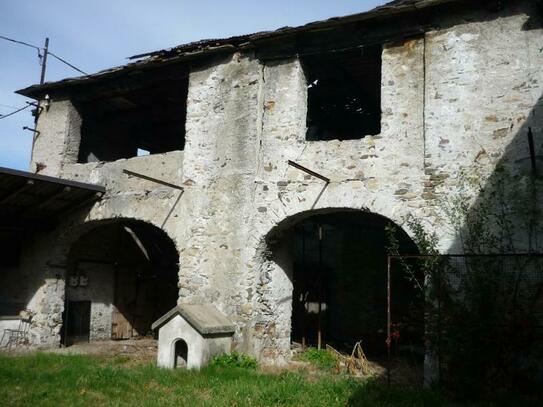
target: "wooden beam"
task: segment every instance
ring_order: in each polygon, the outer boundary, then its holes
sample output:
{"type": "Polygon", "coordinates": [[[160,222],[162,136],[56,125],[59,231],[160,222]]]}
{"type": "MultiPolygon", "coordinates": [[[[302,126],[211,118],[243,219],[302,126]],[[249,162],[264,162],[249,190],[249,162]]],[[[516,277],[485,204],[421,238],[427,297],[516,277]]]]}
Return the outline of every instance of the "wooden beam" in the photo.
{"type": "Polygon", "coordinates": [[[34,181],[29,179],[25,183],[25,184],[17,188],[6,195],[0,199],[0,203],[3,203],[20,194],[24,192],[30,188],[34,185],[34,181]]]}
{"type": "Polygon", "coordinates": [[[55,212],[54,216],[56,216],[61,213],[65,215],[69,213],[71,213],[79,209],[80,208],[90,204],[91,203],[93,203],[101,198],[104,194],[105,193],[100,192],[96,192],[90,196],[85,198],[78,202],[73,206],[69,208],[65,209],[64,207],[55,212]]]}
{"type": "Polygon", "coordinates": [[[60,196],[70,191],[71,191],[71,187],[67,186],[65,187],[59,191],[53,194],[41,202],[36,208],[37,209],[42,208],[59,197],[60,196]]]}

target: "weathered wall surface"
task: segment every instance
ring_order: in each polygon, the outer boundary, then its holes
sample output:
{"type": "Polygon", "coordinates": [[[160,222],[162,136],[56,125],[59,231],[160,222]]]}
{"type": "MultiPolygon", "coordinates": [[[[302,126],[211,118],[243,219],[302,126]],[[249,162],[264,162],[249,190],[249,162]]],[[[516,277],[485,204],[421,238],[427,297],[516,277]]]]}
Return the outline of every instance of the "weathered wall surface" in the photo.
{"type": "Polygon", "coordinates": [[[182,193],[176,189],[124,174],[121,170],[126,169],[160,179],[179,186],[182,180],[183,152],[175,151],[167,153],[134,158],[107,163],[96,163],[78,164],[74,161],[70,163],[64,162],[60,174],[51,174],[82,182],[95,183],[105,186],[107,190],[106,195],[90,209],[82,208],[66,217],[56,230],[46,234],[36,235],[32,241],[28,241],[22,257],[20,284],[28,290],[27,299],[30,308],[36,313],[31,334],[33,343],[46,346],[59,343],[65,299],[65,283],[69,251],[80,236],[89,231],[103,220],[141,220],[163,229],[171,237],[175,244],[179,246],[177,230],[179,226],[179,218],[184,213],[178,209],[182,193]]]}
{"type": "Polygon", "coordinates": [[[237,340],[243,338],[245,350],[263,356],[273,356],[275,351],[289,349],[292,284],[283,269],[263,256],[263,239],[274,226],[288,217],[313,209],[332,208],[353,208],[373,211],[397,220],[411,210],[404,202],[416,202],[417,192],[422,193],[423,161],[422,122],[423,103],[423,40],[385,46],[383,57],[383,131],[381,135],[352,141],[305,142],[307,86],[300,63],[295,59],[278,63],[260,64],[252,58],[234,56],[231,60],[192,73],[189,91],[184,175],[188,182],[186,201],[192,216],[186,219],[186,239],[182,239],[180,283],[180,301],[211,301],[240,325],[237,340]],[[288,166],[289,158],[332,178],[326,189],[324,183],[288,166]]]}
{"type": "Polygon", "coordinates": [[[61,100],[53,102],[46,108],[44,104],[36,130],[40,133],[35,134],[35,141],[30,166],[31,171],[50,176],[61,176],[63,167],[65,163],[73,163],[77,162],[80,140],[80,136],[81,118],[77,110],[69,100],[61,100]]]}
{"type": "MultiPolygon", "coordinates": [[[[425,126],[426,172],[425,197],[429,215],[428,224],[440,231],[442,251],[460,251],[457,235],[444,236],[447,232],[442,209],[447,197],[460,188],[472,188],[473,200],[490,209],[499,204],[479,197],[478,184],[497,189],[502,184],[500,166],[517,178],[512,181],[518,186],[531,184],[530,162],[527,136],[528,128],[532,126],[536,139],[536,154],[541,154],[543,145],[541,135],[543,128],[542,110],[543,78],[541,43],[542,34],[540,17],[523,1],[506,15],[473,15],[473,22],[458,24],[447,19],[443,23],[452,27],[426,34],[426,59],[425,126]],[[477,185],[467,185],[465,173],[469,174],[470,181],[477,185]]],[[[516,250],[529,249],[520,240],[516,250]]],[[[526,205],[533,199],[530,195],[521,205],[526,205]]],[[[506,190],[516,185],[505,185],[506,190]]],[[[537,202],[541,203],[541,194],[537,202]]]]}
{"type": "Polygon", "coordinates": [[[78,274],[88,277],[88,285],[73,287],[69,286],[66,289],[66,299],[69,301],[91,301],[90,318],[90,332],[89,339],[94,340],[107,339],[111,338],[112,322],[112,307],[114,296],[114,280],[115,274],[112,266],[107,267],[103,264],[83,263],[78,264],[78,274]]]}
{"type": "Polygon", "coordinates": [[[517,12],[474,16],[470,21],[441,19],[442,28],[416,40],[384,45],[382,60],[382,133],[359,140],[305,142],[307,85],[298,59],[261,63],[252,54],[237,55],[211,60],[191,72],[188,98],[185,151],[108,163],[56,164],[71,144],[56,146],[70,121],[67,113],[55,119],[53,107],[40,123],[44,136],[36,148],[35,160],[53,160],[48,169],[63,168],[58,174],[68,178],[105,184],[109,194],[86,215],[66,222],[73,225],[96,219],[134,217],[164,228],[180,249],[180,302],[212,302],[239,326],[235,339],[244,350],[263,357],[285,355],[289,348],[292,284],[288,275],[288,258],[281,260],[281,250],[271,256],[265,238],[311,211],[347,208],[376,212],[400,224],[409,213],[437,232],[443,252],[458,249],[440,210],[441,201],[457,188],[460,169],[482,169],[482,181],[493,178],[496,166],[501,160],[526,166],[527,149],[523,137],[528,124],[538,134],[543,130],[539,112],[542,81],[541,28],[527,28],[530,18],[519,5],[517,12]],[[184,185],[185,193],[125,177],[122,167],[184,185]],[[287,165],[287,160],[295,161],[332,179],[329,185],[287,165]]]}

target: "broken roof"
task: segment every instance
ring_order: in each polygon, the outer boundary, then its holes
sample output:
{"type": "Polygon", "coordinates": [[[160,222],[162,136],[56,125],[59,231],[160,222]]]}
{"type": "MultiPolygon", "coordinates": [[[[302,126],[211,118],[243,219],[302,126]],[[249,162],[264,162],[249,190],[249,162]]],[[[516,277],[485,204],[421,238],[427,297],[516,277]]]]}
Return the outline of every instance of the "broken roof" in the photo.
{"type": "Polygon", "coordinates": [[[18,94],[38,99],[51,91],[73,85],[84,83],[88,84],[108,78],[112,78],[122,75],[127,72],[141,70],[169,62],[178,62],[182,60],[188,60],[219,53],[232,52],[238,50],[256,48],[263,42],[282,38],[282,37],[304,32],[319,31],[350,23],[369,21],[411,13],[427,8],[448,3],[462,2],[467,0],[395,0],[365,12],[313,22],[297,27],[285,27],[272,31],[266,31],[220,39],[207,39],[189,43],[170,48],[132,56],[127,59],[137,60],[122,66],[112,68],[89,75],[64,79],[56,82],[47,82],[42,85],[34,85],[17,91],[18,94]]]}

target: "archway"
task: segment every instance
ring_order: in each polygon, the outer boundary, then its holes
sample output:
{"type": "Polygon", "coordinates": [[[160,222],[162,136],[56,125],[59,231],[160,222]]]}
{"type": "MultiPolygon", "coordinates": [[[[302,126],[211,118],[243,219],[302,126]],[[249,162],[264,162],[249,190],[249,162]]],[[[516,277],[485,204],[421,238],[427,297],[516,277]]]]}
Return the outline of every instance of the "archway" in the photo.
{"type": "MultiPolygon", "coordinates": [[[[387,316],[387,248],[389,244],[386,227],[393,225],[401,254],[416,254],[417,247],[405,232],[386,217],[358,210],[333,209],[325,211],[314,211],[302,214],[281,224],[268,235],[267,242],[270,261],[276,277],[283,280],[279,285],[284,291],[289,283],[292,294],[291,307],[281,309],[286,314],[291,309],[291,315],[277,316],[279,326],[290,326],[290,339],[293,346],[313,346],[322,348],[329,345],[340,351],[350,352],[357,341],[362,341],[363,348],[367,355],[376,359],[383,358],[386,354],[387,316]],[[281,318],[290,318],[290,321],[280,322],[281,318]]],[[[419,303],[422,299],[412,283],[403,275],[397,274],[392,276],[392,284],[395,290],[392,302],[395,318],[399,320],[414,309],[423,310],[419,303]]],[[[423,349],[421,326],[409,326],[402,332],[404,341],[423,349]]],[[[276,295],[281,301],[286,301],[285,295],[276,295]]]]}
{"type": "Polygon", "coordinates": [[[186,342],[182,339],[178,339],[174,345],[174,362],[173,364],[174,368],[186,368],[188,361],[188,346],[186,342]]]}
{"type": "Polygon", "coordinates": [[[126,339],[150,335],[153,322],[176,305],[178,297],[178,253],[174,243],[162,229],[148,223],[132,220],[111,220],[98,222],[76,240],[70,248],[67,259],[65,309],[63,317],[62,341],[66,346],[78,341],[88,341],[104,339],[126,339]]]}

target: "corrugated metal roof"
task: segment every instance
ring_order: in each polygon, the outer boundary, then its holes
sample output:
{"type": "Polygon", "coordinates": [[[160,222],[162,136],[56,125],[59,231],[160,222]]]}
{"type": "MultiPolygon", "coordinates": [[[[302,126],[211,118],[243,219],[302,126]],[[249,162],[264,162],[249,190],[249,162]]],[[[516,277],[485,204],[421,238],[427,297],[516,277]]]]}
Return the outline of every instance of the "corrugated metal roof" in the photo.
{"type": "Polygon", "coordinates": [[[14,227],[23,228],[47,225],[53,224],[59,217],[67,211],[99,199],[105,192],[105,188],[98,185],[83,183],[52,177],[6,168],[0,167],[0,228],[9,228],[14,227]]]}
{"type": "Polygon", "coordinates": [[[272,31],[265,31],[243,35],[217,39],[206,39],[181,45],[171,48],[136,55],[128,58],[137,61],[125,65],[101,71],[92,75],[70,78],[55,82],[48,82],[42,85],[36,85],[17,91],[17,93],[31,97],[38,98],[50,91],[72,85],[83,83],[90,83],[108,78],[113,78],[127,72],[142,69],[172,61],[176,62],[184,59],[199,58],[222,52],[233,52],[238,49],[251,47],[255,48],[263,41],[269,41],[296,33],[320,30],[348,23],[359,22],[391,17],[417,11],[426,8],[454,2],[470,2],[467,0],[395,0],[366,12],[313,22],[297,27],[285,27],[272,31]]]}

